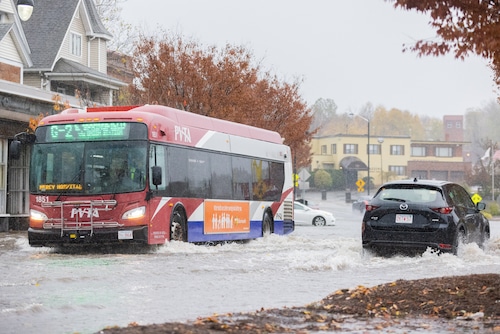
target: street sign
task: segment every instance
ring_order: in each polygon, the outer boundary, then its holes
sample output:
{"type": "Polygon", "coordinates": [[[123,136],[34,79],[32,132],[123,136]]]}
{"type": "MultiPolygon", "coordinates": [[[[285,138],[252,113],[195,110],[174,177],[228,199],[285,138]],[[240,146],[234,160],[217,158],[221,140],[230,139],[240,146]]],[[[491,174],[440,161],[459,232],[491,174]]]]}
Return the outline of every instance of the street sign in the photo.
{"type": "Polygon", "coordinates": [[[311,176],[309,172],[306,169],[302,169],[299,173],[300,180],[305,181],[307,181],[310,177],[311,176]]]}
{"type": "Polygon", "coordinates": [[[475,204],[476,204],[482,201],[482,197],[478,194],[476,193],[474,194],[473,194],[471,198],[474,203],[475,204]]]}
{"type": "Polygon", "coordinates": [[[356,182],[356,185],[360,188],[364,187],[365,183],[362,179],[358,179],[356,182]]]}
{"type": "Polygon", "coordinates": [[[364,192],[364,187],[365,183],[362,179],[358,179],[358,180],[355,184],[357,185],[358,189],[357,191],[360,192],[364,192]]]}

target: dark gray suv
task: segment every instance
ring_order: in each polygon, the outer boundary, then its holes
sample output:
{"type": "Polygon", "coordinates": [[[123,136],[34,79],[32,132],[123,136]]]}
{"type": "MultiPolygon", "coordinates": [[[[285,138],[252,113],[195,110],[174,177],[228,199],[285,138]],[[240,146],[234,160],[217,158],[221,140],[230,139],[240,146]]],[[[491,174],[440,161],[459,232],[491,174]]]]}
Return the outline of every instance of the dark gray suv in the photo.
{"type": "Polygon", "coordinates": [[[485,205],[482,201],[476,205],[463,187],[455,183],[445,181],[425,180],[409,180],[389,182],[381,186],[367,205],[362,224],[362,244],[364,249],[369,249],[381,254],[411,251],[423,252],[429,247],[442,252],[452,252],[456,255],[459,243],[475,242],[481,246],[489,239],[490,235],[489,221],[479,212],[485,209],[485,205]]]}

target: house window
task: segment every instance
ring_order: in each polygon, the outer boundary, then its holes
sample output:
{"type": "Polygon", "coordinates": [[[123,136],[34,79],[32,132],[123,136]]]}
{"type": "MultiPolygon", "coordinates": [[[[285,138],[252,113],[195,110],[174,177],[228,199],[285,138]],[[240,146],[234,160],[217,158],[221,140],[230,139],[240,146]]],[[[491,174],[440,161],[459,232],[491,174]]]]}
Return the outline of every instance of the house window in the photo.
{"type": "Polygon", "coordinates": [[[344,144],[344,154],[357,154],[358,152],[358,145],[356,144],[344,144]]]}
{"type": "Polygon", "coordinates": [[[327,147],[326,145],[322,145],[321,148],[321,155],[326,155],[327,153],[327,147]]]}
{"type": "Polygon", "coordinates": [[[428,178],[427,176],[428,172],[425,170],[413,170],[411,174],[411,178],[423,179],[427,179],[428,178]]]}
{"type": "Polygon", "coordinates": [[[370,155],[377,154],[381,154],[381,145],[377,144],[371,144],[367,147],[369,148],[368,152],[370,155]]]}
{"type": "Polygon", "coordinates": [[[458,121],[456,123],[456,128],[461,128],[462,123],[458,121]]]}
{"type": "Polygon", "coordinates": [[[391,145],[390,148],[390,154],[393,155],[404,155],[404,146],[402,145],[391,145]]]}
{"type": "Polygon", "coordinates": [[[331,153],[332,155],[337,153],[337,145],[335,144],[331,144],[331,153]]]}
{"type": "Polygon", "coordinates": [[[425,157],[426,155],[426,147],[424,146],[420,147],[418,146],[415,146],[411,147],[411,154],[412,156],[425,157]]]}
{"type": "Polygon", "coordinates": [[[435,156],[438,157],[452,157],[453,155],[453,151],[451,147],[436,147],[435,152],[435,156]]]}
{"type": "Polygon", "coordinates": [[[75,56],[81,57],[82,53],[82,36],[78,34],[74,33],[71,33],[71,54],[75,56]]]}
{"type": "Polygon", "coordinates": [[[448,180],[448,171],[441,171],[431,170],[430,173],[430,177],[431,179],[442,180],[448,180]]]}
{"type": "Polygon", "coordinates": [[[451,129],[453,127],[452,122],[447,122],[447,128],[451,129]]]}
{"type": "Polygon", "coordinates": [[[333,170],[335,166],[335,164],[333,163],[326,163],[326,162],[321,165],[323,165],[323,169],[328,170],[333,170]]]}
{"type": "Polygon", "coordinates": [[[406,166],[389,166],[389,171],[392,172],[397,175],[406,175],[406,166]]]}
{"type": "Polygon", "coordinates": [[[465,173],[462,171],[450,171],[450,181],[455,182],[459,182],[459,183],[464,181],[465,179],[465,173]]]}

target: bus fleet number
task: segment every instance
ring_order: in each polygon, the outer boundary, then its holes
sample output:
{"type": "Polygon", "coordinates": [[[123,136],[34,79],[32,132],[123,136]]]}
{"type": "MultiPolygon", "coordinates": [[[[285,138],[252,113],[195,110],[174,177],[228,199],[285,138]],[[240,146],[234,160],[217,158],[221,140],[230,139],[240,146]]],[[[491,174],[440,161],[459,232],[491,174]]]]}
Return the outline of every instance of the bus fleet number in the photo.
{"type": "Polygon", "coordinates": [[[45,203],[49,201],[48,198],[48,196],[36,196],[35,198],[35,202],[38,203],[45,203]]]}

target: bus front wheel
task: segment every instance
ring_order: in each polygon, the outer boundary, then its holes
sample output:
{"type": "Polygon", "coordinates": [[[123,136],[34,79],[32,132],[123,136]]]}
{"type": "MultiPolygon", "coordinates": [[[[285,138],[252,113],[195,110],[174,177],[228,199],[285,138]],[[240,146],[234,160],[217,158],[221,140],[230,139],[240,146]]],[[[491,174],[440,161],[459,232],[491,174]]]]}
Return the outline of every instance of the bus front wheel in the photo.
{"type": "Polygon", "coordinates": [[[173,212],[172,211],[172,216],[170,226],[170,241],[178,241],[187,242],[187,226],[186,222],[187,220],[183,210],[180,208],[175,208],[173,212]]]}

